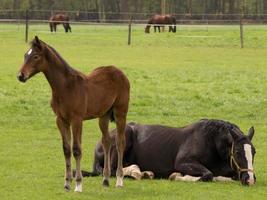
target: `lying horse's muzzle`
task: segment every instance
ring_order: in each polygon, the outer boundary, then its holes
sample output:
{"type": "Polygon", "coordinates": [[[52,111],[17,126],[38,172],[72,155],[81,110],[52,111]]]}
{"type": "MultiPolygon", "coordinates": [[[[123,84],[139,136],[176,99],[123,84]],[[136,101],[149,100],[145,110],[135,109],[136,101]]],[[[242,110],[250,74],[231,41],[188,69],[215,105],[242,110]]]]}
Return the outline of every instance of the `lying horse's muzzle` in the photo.
{"type": "Polygon", "coordinates": [[[244,185],[251,186],[255,184],[256,180],[256,178],[254,174],[253,175],[252,179],[247,172],[243,172],[245,173],[242,173],[241,178],[241,180],[240,180],[243,186],[244,185]]]}

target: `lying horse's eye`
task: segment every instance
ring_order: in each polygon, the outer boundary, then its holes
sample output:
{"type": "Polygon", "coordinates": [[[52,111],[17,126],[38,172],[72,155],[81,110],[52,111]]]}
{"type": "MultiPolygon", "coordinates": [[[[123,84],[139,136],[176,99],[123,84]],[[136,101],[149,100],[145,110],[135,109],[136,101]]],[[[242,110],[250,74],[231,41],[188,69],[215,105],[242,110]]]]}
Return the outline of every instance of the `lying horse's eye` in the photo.
{"type": "Polygon", "coordinates": [[[36,55],[32,58],[34,58],[36,60],[40,57],[36,55]]]}

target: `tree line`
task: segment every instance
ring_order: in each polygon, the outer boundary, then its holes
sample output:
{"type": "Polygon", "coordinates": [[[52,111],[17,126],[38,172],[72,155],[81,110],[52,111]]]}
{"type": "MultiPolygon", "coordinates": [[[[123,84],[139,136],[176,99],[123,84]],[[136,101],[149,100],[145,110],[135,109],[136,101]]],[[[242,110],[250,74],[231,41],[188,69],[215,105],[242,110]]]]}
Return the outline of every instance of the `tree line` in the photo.
{"type": "Polygon", "coordinates": [[[221,15],[225,14],[230,15],[235,14],[256,15],[267,14],[267,0],[55,0],[0,0],[0,10],[24,10],[28,9],[33,10],[60,10],[81,12],[81,11],[98,13],[97,17],[102,19],[107,18],[110,13],[117,13],[119,17],[125,18],[129,17],[127,13],[141,13],[149,15],[157,13],[183,14],[187,16],[198,15],[206,15],[210,14],[221,15]]]}

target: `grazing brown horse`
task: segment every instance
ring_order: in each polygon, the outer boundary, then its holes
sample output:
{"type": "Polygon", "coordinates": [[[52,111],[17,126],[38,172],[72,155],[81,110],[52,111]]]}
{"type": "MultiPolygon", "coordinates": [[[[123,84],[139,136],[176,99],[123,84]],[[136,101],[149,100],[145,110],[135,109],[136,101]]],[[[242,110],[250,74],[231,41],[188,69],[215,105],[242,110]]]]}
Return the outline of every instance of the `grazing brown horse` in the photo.
{"type": "Polygon", "coordinates": [[[169,24],[169,32],[171,32],[175,33],[176,31],[176,20],[174,16],[170,15],[154,15],[154,16],[150,18],[147,25],[145,29],[145,33],[150,33],[150,28],[152,24],[154,27],[154,31],[155,33],[158,27],[158,31],[161,32],[160,29],[160,27],[163,27],[164,29],[164,25],[169,24]]]}
{"type": "Polygon", "coordinates": [[[54,14],[56,15],[52,15],[49,20],[50,30],[52,32],[56,32],[57,28],[57,25],[62,24],[64,28],[66,33],[69,32],[71,32],[71,28],[69,22],[69,16],[66,14],[54,14]]]}
{"type": "Polygon", "coordinates": [[[118,157],[118,165],[116,173],[117,178],[116,187],[123,187],[123,173],[122,165],[123,153],[125,145],[125,133],[126,117],[128,110],[130,86],[128,79],[121,70],[113,66],[102,67],[96,68],[91,74],[86,75],[70,67],[54,48],[40,40],[36,35],[31,44],[31,47],[25,55],[24,63],[18,73],[18,81],[25,82],[39,72],[43,72],[52,89],[52,96],[51,105],[53,110],[57,117],[56,122],[62,137],[64,154],[66,163],[65,184],[65,189],[70,191],[70,185],[72,177],[71,166],[71,133],[70,126],[72,129],[73,142],[72,147],[73,155],[76,161],[76,168],[77,172],[75,177],[76,181],[76,186],[75,191],[82,192],[82,178],[80,162],[82,155],[81,145],[82,139],[82,124],[84,120],[99,118],[99,124],[102,134],[102,142],[105,154],[103,176],[103,186],[109,186],[110,168],[110,157],[111,139],[108,130],[109,120],[114,118],[118,132],[116,142],[118,157]]]}

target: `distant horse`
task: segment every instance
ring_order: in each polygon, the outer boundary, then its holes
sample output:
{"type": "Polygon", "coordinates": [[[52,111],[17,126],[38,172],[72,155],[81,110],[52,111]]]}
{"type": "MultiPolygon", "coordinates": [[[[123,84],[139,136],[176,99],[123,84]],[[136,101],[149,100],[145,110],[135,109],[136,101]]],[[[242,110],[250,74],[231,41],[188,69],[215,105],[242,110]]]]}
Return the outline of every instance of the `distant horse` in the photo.
{"type": "Polygon", "coordinates": [[[154,16],[150,18],[147,25],[145,29],[145,33],[150,33],[150,28],[152,24],[154,27],[154,31],[155,33],[158,27],[158,31],[161,32],[160,29],[160,27],[164,27],[165,24],[169,24],[169,32],[171,32],[175,33],[176,31],[176,20],[174,16],[170,15],[154,15],[154,16]]]}
{"type": "MultiPolygon", "coordinates": [[[[130,176],[139,180],[142,176],[141,171],[150,171],[150,177],[167,178],[172,180],[195,181],[209,181],[216,180],[221,181],[240,180],[243,185],[251,185],[255,183],[255,177],[253,167],[255,149],[251,141],[254,134],[254,127],[250,128],[248,135],[244,135],[240,129],[234,124],[220,120],[209,120],[205,119],[181,128],[175,128],[158,125],[143,125],[132,123],[127,124],[126,129],[126,147],[124,152],[123,167],[124,175],[130,176]]],[[[94,176],[102,174],[104,157],[102,143],[97,143],[95,150],[93,172],[82,171],[85,176],[94,176]]],[[[112,137],[111,160],[111,174],[115,175],[116,164],[117,158],[115,152],[115,138],[117,134],[116,129],[111,132],[112,137]]]]}
{"type": "Polygon", "coordinates": [[[84,120],[99,118],[99,124],[102,134],[102,142],[104,150],[104,158],[105,160],[103,174],[103,186],[109,186],[110,169],[109,154],[110,153],[111,141],[108,130],[109,119],[115,120],[117,131],[117,139],[116,146],[118,153],[118,159],[116,175],[117,177],[116,187],[123,187],[123,177],[122,160],[125,143],[125,133],[126,117],[128,109],[130,86],[128,79],[121,70],[113,66],[101,67],[96,68],[91,74],[86,75],[70,67],[64,59],[59,54],[55,49],[39,39],[36,35],[31,44],[31,47],[25,55],[24,63],[19,71],[17,78],[20,82],[25,82],[39,72],[43,72],[52,89],[52,96],[51,105],[53,110],[57,117],[56,122],[62,137],[64,154],[66,163],[65,184],[65,189],[70,191],[70,184],[72,179],[71,164],[71,133],[70,126],[72,129],[73,143],[72,145],[73,155],[76,161],[76,186],[75,191],[82,192],[82,177],[80,163],[82,155],[81,143],[82,141],[82,124],[84,120]]]}
{"type": "Polygon", "coordinates": [[[52,15],[49,20],[50,30],[52,32],[56,32],[57,28],[57,25],[62,24],[64,28],[66,33],[69,32],[71,32],[71,28],[69,22],[69,16],[66,14],[54,14],[56,15],[52,15]]]}

